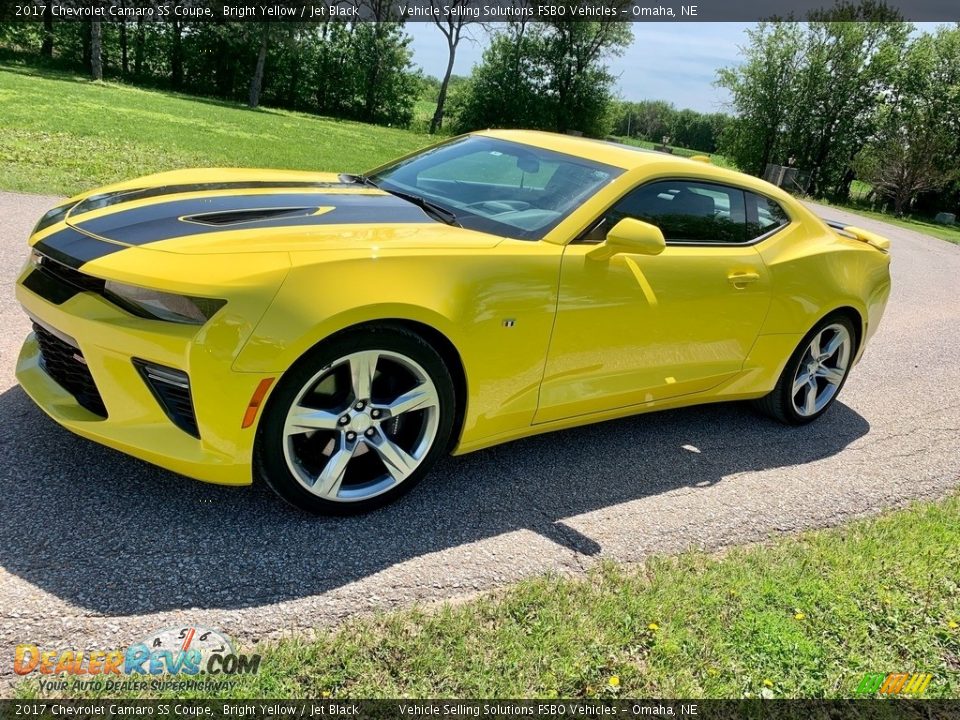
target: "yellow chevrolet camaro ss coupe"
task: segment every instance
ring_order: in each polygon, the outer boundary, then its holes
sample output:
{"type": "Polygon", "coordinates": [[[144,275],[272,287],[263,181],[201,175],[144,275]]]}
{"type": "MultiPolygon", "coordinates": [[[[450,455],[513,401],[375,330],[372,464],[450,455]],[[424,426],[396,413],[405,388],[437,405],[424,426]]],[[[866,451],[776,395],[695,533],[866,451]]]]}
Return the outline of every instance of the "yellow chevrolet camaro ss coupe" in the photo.
{"type": "Polygon", "coordinates": [[[458,137],[358,176],[263,170],[189,170],[154,175],[79,195],[44,215],[30,237],[31,252],[15,292],[34,325],[18,360],[17,375],[24,389],[45,412],[73,432],[179,473],[214,483],[245,485],[260,477],[288,502],[312,512],[343,513],[371,509],[411,489],[443,452],[463,453],[536,433],[654,410],[718,401],[750,399],[785,423],[807,423],[827,411],[880,321],[890,290],[888,240],[855,227],[831,228],[787,194],[763,181],[702,162],[583,138],[525,131],[489,131],[458,137]]]}

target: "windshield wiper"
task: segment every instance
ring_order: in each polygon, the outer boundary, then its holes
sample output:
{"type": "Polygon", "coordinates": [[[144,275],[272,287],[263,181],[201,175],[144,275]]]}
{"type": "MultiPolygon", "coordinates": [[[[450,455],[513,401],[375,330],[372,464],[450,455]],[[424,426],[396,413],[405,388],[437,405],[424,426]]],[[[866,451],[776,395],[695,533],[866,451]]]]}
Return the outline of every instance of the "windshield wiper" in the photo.
{"type": "Polygon", "coordinates": [[[446,223],[453,226],[462,227],[459,222],[455,213],[448,209],[420,196],[410,193],[381,186],[365,175],[344,175],[344,177],[354,182],[376,188],[412,203],[446,223]]]}
{"type": "Polygon", "coordinates": [[[376,186],[380,189],[393,195],[410,202],[418,206],[447,224],[460,227],[456,214],[448,209],[420,196],[402,191],[376,186]]]}
{"type": "Polygon", "coordinates": [[[365,185],[379,189],[379,186],[367,176],[360,174],[352,174],[344,173],[340,175],[341,180],[348,182],[365,185]]]}

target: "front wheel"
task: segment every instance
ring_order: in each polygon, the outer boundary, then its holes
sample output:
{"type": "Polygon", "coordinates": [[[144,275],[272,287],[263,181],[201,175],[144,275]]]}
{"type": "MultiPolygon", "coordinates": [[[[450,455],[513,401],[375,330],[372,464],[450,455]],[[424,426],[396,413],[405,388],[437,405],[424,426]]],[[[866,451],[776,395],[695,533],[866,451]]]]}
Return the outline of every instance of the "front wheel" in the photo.
{"type": "Polygon", "coordinates": [[[849,319],[841,315],[833,315],[821,321],[801,342],[787,363],[773,392],[755,402],[757,407],[765,413],[784,423],[796,425],[806,424],[823,414],[835,400],[846,380],[853,363],[855,330],[849,319]]]}
{"type": "Polygon", "coordinates": [[[415,486],[448,445],[455,418],[455,392],[449,371],[440,355],[418,335],[398,327],[375,327],[346,334],[318,346],[305,355],[284,376],[269,402],[259,426],[254,453],[256,471],[284,500],[301,509],[314,513],[349,514],[364,512],[392,501],[415,486]]]}

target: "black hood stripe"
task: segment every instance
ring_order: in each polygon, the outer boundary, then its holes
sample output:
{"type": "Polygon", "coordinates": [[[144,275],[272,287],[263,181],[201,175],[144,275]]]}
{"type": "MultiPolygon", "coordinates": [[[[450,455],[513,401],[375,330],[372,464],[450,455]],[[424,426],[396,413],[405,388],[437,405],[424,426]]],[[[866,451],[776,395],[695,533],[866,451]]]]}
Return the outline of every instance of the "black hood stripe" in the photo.
{"type": "Polygon", "coordinates": [[[91,196],[74,206],[72,214],[80,214],[119,204],[169,195],[193,193],[195,192],[295,188],[344,189],[357,187],[355,183],[343,182],[264,181],[263,181],[239,181],[235,182],[200,183],[171,185],[115,191],[91,196]]]}
{"type": "Polygon", "coordinates": [[[78,231],[73,228],[68,227],[51,235],[36,243],[33,247],[36,251],[74,269],[78,269],[85,263],[125,249],[123,245],[103,241],[78,231]]]}
{"type": "Polygon", "coordinates": [[[51,209],[44,214],[33,230],[32,234],[39,232],[64,220],[74,205],[70,204],[65,204],[51,209]]]}
{"type": "Polygon", "coordinates": [[[166,201],[126,210],[122,209],[98,218],[74,223],[75,227],[90,234],[131,245],[142,245],[177,238],[231,230],[231,225],[204,224],[189,220],[197,216],[243,211],[253,209],[299,208],[305,211],[281,216],[269,216],[237,224],[235,229],[263,229],[300,226],[377,223],[397,224],[434,222],[422,209],[411,203],[388,194],[350,194],[285,193],[270,195],[231,195],[166,201]]]}

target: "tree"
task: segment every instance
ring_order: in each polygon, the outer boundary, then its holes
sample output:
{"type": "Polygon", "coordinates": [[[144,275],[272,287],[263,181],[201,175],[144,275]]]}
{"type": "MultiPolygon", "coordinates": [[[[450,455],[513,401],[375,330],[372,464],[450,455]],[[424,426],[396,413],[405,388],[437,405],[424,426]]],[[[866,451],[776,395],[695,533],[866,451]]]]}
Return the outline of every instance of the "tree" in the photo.
{"type": "Polygon", "coordinates": [[[644,101],[637,104],[637,114],[636,121],[637,133],[649,141],[660,143],[663,137],[670,134],[676,112],[675,108],[671,104],[664,101],[644,101]]]}
{"type": "Polygon", "coordinates": [[[363,80],[360,106],[356,110],[359,119],[387,124],[408,125],[413,118],[413,105],[417,97],[420,83],[419,75],[412,70],[412,53],[409,47],[411,39],[397,22],[377,22],[360,24],[354,36],[353,60],[358,71],[365,68],[366,74],[357,73],[363,80]]]}
{"type": "Polygon", "coordinates": [[[492,32],[489,44],[466,86],[457,107],[456,122],[458,130],[463,131],[493,127],[528,127],[538,129],[546,129],[542,98],[542,89],[544,82],[544,68],[538,60],[542,56],[543,26],[510,22],[503,28],[492,32]]]}
{"type": "Polygon", "coordinates": [[[256,23],[260,38],[259,47],[253,75],[250,83],[248,101],[249,108],[258,108],[260,101],[260,96],[263,84],[264,70],[267,52],[271,34],[271,23],[256,23]]]}
{"type": "Polygon", "coordinates": [[[926,128],[911,123],[877,140],[859,154],[855,161],[857,175],[872,184],[875,193],[892,201],[894,214],[900,217],[908,210],[912,201],[919,193],[943,187],[951,177],[951,169],[945,166],[937,152],[942,141],[947,138],[938,132],[929,132],[926,128]]]}
{"type": "Polygon", "coordinates": [[[805,49],[806,61],[799,79],[801,84],[791,124],[793,132],[788,138],[788,152],[797,159],[797,164],[810,170],[809,192],[815,195],[828,195],[840,200],[847,198],[853,175],[851,162],[874,131],[883,94],[888,91],[894,72],[904,53],[911,28],[908,24],[900,22],[888,8],[871,0],[855,6],[846,4],[829,13],[816,13],[809,24],[805,49]]]}
{"type": "Polygon", "coordinates": [[[103,76],[102,51],[102,26],[100,21],[90,21],[90,65],[91,75],[94,80],[102,80],[103,76]]]}
{"type": "Polygon", "coordinates": [[[127,22],[127,19],[122,19],[119,26],[120,38],[121,62],[121,71],[124,76],[129,75],[129,62],[127,22]]]}
{"type": "MultiPolygon", "coordinates": [[[[431,120],[429,131],[432,134],[436,133],[442,123],[448,88],[453,70],[457,48],[460,42],[467,20],[467,15],[464,11],[469,7],[471,0],[453,0],[445,4],[447,11],[443,17],[438,14],[434,15],[433,21],[443,34],[446,40],[448,49],[448,60],[445,72],[440,84],[435,112],[431,120]]],[[[439,0],[431,0],[431,7],[437,12],[440,8],[439,0]]]]}
{"type": "Polygon", "coordinates": [[[618,134],[641,138],[649,141],[660,142],[663,136],[670,134],[674,119],[677,112],[672,104],[661,100],[645,100],[634,103],[624,103],[620,105],[619,115],[615,122],[615,129],[618,134]]]}
{"type": "MultiPolygon", "coordinates": [[[[943,147],[938,154],[942,155],[949,167],[960,168],[960,24],[952,27],[940,27],[935,35],[935,61],[932,72],[931,84],[938,89],[939,115],[953,142],[943,147]]],[[[948,209],[960,215],[960,174],[954,174],[945,186],[932,192],[921,193],[916,202],[917,208],[930,214],[948,209]]]]}
{"type": "Polygon", "coordinates": [[[137,17],[134,35],[134,74],[139,77],[143,74],[143,69],[145,53],[145,32],[144,21],[142,17],[137,17]]]}
{"type": "Polygon", "coordinates": [[[184,79],[183,54],[183,25],[181,21],[177,20],[173,20],[170,24],[171,37],[170,48],[170,79],[172,86],[176,89],[181,89],[184,79]]]}
{"type": "Polygon", "coordinates": [[[612,125],[611,107],[613,79],[603,62],[606,57],[620,52],[631,36],[629,26],[623,23],[563,23],[509,22],[492,31],[489,45],[457,103],[457,127],[464,131],[487,127],[522,127],[566,132],[573,130],[594,136],[604,136],[612,125]]]}
{"type": "Polygon", "coordinates": [[[48,58],[53,58],[54,38],[53,16],[51,12],[45,12],[43,20],[43,30],[41,50],[41,55],[48,58]]]}
{"type": "Polygon", "coordinates": [[[746,171],[760,175],[768,163],[786,164],[793,157],[797,166],[809,172],[809,192],[846,198],[853,175],[851,162],[874,132],[878,109],[893,71],[903,52],[911,27],[880,2],[866,0],[858,5],[842,4],[827,12],[814,13],[806,26],[793,23],[761,23],[748,33],[749,44],[741,49],[746,61],[740,66],[719,70],[717,84],[729,90],[736,117],[723,134],[720,149],[746,171]]]}
{"type": "Polygon", "coordinates": [[[730,105],[735,113],[735,118],[721,137],[721,151],[745,172],[760,175],[776,154],[791,106],[797,101],[796,75],[801,63],[803,44],[803,30],[795,23],[763,22],[747,31],[748,45],[739,49],[745,61],[740,66],[719,69],[716,84],[728,90],[731,95],[730,105]]]}
{"type": "Polygon", "coordinates": [[[960,148],[960,135],[957,131],[957,121],[960,113],[954,104],[960,100],[960,53],[956,52],[959,30],[942,28],[936,35],[922,35],[912,42],[895,72],[891,90],[886,95],[885,104],[880,114],[878,132],[856,158],[855,165],[858,176],[871,183],[876,194],[892,201],[894,213],[900,215],[909,210],[911,203],[921,193],[941,189],[957,172],[953,159],[960,148]]]}
{"type": "Polygon", "coordinates": [[[670,124],[669,134],[672,144],[682,147],[699,150],[703,152],[712,153],[716,151],[717,147],[718,128],[722,129],[727,116],[720,114],[708,114],[700,113],[690,109],[683,109],[675,113],[670,124]]]}
{"type": "Polygon", "coordinates": [[[550,23],[551,31],[546,34],[545,59],[548,69],[548,89],[552,102],[554,128],[561,132],[575,130],[590,135],[605,135],[609,125],[607,113],[612,96],[613,78],[602,61],[605,57],[621,55],[632,39],[632,30],[628,23],[614,22],[557,21],[550,23]]]}

